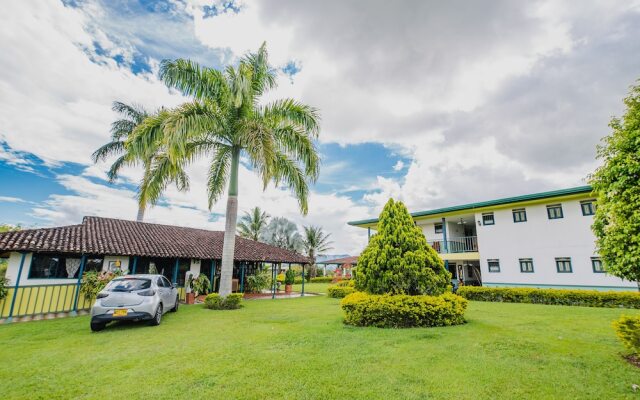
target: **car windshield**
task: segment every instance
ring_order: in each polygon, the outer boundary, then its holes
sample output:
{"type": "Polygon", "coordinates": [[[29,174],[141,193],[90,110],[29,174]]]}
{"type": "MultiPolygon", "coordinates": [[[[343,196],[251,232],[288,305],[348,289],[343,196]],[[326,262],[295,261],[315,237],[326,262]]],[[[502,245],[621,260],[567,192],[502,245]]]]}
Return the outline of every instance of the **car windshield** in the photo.
{"type": "Polygon", "coordinates": [[[105,290],[113,292],[129,292],[139,290],[147,289],[151,287],[151,279],[131,278],[119,278],[111,281],[105,288],[105,290]]]}

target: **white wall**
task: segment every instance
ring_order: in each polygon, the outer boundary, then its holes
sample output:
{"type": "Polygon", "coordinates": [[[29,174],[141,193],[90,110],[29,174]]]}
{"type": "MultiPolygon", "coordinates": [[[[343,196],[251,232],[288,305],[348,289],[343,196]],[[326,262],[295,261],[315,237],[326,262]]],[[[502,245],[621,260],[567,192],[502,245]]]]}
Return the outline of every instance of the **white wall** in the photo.
{"type": "MultiPolygon", "coordinates": [[[[483,226],[476,225],[483,283],[488,286],[492,284],[512,284],[602,287],[604,289],[622,287],[637,288],[635,283],[629,282],[601,273],[594,273],[592,269],[591,257],[595,256],[595,238],[590,228],[594,216],[583,216],[579,200],[561,202],[565,218],[549,220],[547,215],[546,204],[559,204],[551,200],[545,204],[526,206],[527,222],[513,223],[512,208],[494,210],[495,225],[483,226]],[[571,257],[573,273],[557,273],[555,257],[571,257]],[[521,273],[519,263],[519,258],[533,258],[534,273],[521,273]],[[500,273],[488,272],[487,259],[500,259],[500,273]]],[[[476,221],[481,221],[481,213],[476,213],[476,221]]]]}

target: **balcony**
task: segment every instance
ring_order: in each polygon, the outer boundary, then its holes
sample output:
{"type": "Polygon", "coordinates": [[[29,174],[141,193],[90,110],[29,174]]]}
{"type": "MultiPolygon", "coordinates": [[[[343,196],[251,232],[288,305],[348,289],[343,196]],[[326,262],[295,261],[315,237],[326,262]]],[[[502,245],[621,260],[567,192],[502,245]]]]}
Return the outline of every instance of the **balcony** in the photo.
{"type": "Polygon", "coordinates": [[[451,240],[447,240],[446,242],[442,240],[431,241],[427,242],[440,254],[461,253],[474,252],[478,252],[478,247],[477,236],[466,236],[468,237],[451,238],[451,240]]]}

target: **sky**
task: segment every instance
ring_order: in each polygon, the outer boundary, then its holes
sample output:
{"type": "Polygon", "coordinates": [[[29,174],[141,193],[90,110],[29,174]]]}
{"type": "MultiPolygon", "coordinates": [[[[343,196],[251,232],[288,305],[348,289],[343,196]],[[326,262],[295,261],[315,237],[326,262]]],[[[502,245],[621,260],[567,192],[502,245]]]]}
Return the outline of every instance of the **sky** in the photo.
{"type": "MultiPolygon", "coordinates": [[[[366,230],[348,226],[347,221],[376,217],[389,197],[402,200],[414,211],[582,185],[597,165],[596,146],[609,131],[609,120],[624,112],[622,99],[640,75],[640,1],[396,1],[329,1],[285,0],[259,1],[163,0],[159,1],[25,0],[3,3],[0,26],[0,222],[35,227],[79,223],[84,215],[136,219],[135,191],[142,172],[134,168],[125,170],[119,180],[110,184],[105,177],[111,161],[92,164],[90,153],[109,140],[110,123],[118,117],[110,108],[112,101],[141,104],[149,110],[176,106],[189,99],[166,87],[158,78],[159,63],[164,59],[188,58],[215,69],[235,64],[242,55],[266,42],[272,65],[278,72],[278,87],[265,96],[264,102],[291,96],[321,110],[321,130],[318,145],[322,160],[320,179],[311,189],[308,216],[302,216],[288,188],[270,186],[265,190],[247,164],[240,165],[239,212],[259,205],[271,215],[287,217],[300,225],[319,225],[332,234],[334,254],[358,254],[366,242],[366,230]]],[[[208,209],[205,185],[207,160],[202,158],[189,167],[191,191],[182,193],[170,187],[161,202],[147,212],[146,221],[223,230],[225,200],[208,209]]]]}

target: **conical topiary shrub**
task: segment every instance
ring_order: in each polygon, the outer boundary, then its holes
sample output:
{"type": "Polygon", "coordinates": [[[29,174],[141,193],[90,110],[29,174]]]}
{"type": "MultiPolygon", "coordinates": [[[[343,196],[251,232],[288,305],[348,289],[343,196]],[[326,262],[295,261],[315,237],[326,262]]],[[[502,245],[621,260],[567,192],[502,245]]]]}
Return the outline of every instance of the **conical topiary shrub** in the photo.
{"type": "Polygon", "coordinates": [[[444,263],[433,248],[429,246],[420,228],[417,227],[404,204],[390,199],[385,206],[380,216],[378,224],[378,233],[372,236],[368,245],[358,258],[357,271],[355,278],[357,290],[375,294],[440,295],[447,291],[451,283],[451,275],[444,267],[444,263]]]}

